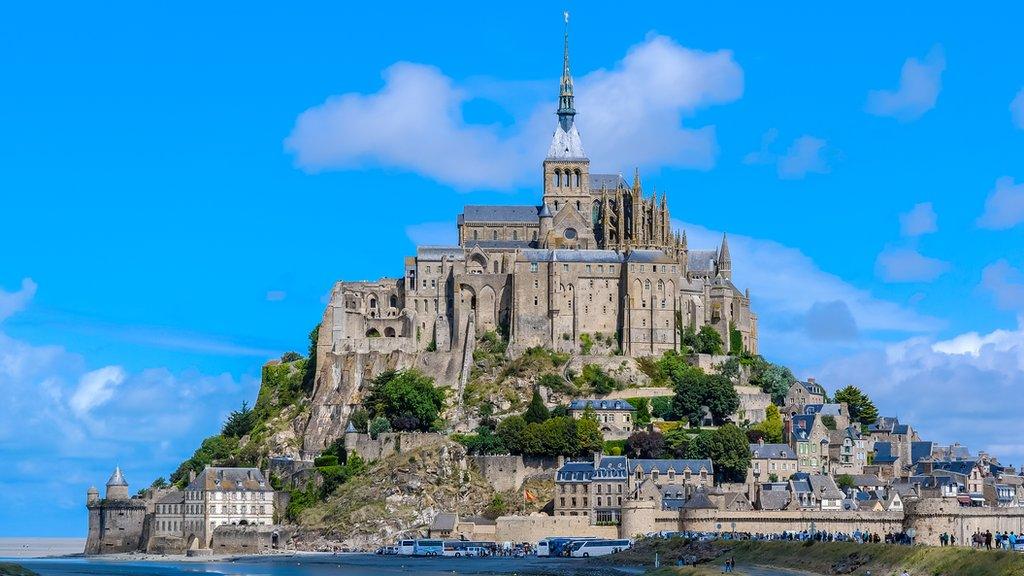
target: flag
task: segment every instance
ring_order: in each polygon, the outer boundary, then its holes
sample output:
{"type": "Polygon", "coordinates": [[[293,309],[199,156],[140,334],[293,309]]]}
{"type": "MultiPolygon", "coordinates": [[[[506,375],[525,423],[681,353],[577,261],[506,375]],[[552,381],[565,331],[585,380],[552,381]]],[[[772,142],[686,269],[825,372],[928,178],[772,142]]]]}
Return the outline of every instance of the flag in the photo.
{"type": "Polygon", "coordinates": [[[534,502],[538,501],[538,497],[534,493],[527,489],[524,489],[523,498],[524,496],[524,502],[534,502]]]}

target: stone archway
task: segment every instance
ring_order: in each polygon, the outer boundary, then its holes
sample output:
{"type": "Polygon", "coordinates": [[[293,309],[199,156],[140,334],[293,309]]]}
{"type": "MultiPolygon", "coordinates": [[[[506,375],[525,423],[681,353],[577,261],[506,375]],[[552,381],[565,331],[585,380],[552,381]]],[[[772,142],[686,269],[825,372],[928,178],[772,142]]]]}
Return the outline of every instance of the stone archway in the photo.
{"type": "Polygon", "coordinates": [[[193,533],[188,536],[187,541],[187,550],[198,550],[200,547],[200,541],[198,537],[193,533]]]}
{"type": "Polygon", "coordinates": [[[366,333],[366,337],[380,337],[381,335],[377,328],[370,328],[366,333]]]}
{"type": "Polygon", "coordinates": [[[386,327],[384,331],[384,336],[387,337],[396,337],[396,332],[394,328],[392,327],[386,327]]]}
{"type": "Polygon", "coordinates": [[[496,322],[495,312],[496,306],[496,295],[493,288],[489,286],[484,286],[480,291],[476,303],[476,319],[478,332],[485,332],[497,329],[496,322]]]}

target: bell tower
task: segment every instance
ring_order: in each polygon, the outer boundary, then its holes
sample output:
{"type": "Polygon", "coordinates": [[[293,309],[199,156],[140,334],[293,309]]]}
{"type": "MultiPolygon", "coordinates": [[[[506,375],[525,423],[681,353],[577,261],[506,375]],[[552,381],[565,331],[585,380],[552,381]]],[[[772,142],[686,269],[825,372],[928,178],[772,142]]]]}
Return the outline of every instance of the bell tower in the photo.
{"type": "Polygon", "coordinates": [[[580,136],[574,121],[576,112],[574,106],[573,81],[570,70],[568,30],[568,12],[564,12],[565,26],[563,52],[563,65],[559,93],[558,120],[547,156],[543,163],[544,185],[543,202],[553,214],[553,227],[544,243],[568,247],[595,248],[592,219],[593,203],[589,185],[589,160],[583,147],[580,136]]]}

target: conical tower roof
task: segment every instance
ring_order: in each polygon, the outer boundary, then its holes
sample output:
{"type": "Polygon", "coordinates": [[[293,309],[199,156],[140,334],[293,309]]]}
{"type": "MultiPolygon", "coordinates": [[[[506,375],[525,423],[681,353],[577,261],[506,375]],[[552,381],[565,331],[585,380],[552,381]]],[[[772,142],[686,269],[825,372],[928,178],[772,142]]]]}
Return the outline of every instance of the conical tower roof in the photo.
{"type": "Polygon", "coordinates": [[[122,470],[117,466],[106,484],[107,487],[114,486],[129,486],[123,475],[122,470]]]}

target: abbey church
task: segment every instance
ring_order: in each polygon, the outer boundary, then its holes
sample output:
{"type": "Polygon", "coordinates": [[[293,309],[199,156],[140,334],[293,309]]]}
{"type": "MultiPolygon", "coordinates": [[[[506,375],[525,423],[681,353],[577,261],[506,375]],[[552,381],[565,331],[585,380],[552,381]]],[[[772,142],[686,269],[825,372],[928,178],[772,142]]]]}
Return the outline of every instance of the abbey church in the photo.
{"type": "Polygon", "coordinates": [[[577,353],[592,348],[587,342],[605,343],[602,351],[637,357],[681,349],[683,331],[709,325],[719,333],[726,348],[738,347],[755,354],[758,348],[757,318],[750,308],[750,296],[732,284],[732,262],[726,237],[715,250],[690,250],[685,231],[672,230],[667,194],[646,194],[638,172],[629,183],[617,174],[593,173],[575,119],[576,113],[566,34],[555,131],[543,167],[543,191],[538,205],[467,205],[457,219],[458,246],[419,246],[415,256],[406,258],[403,277],[368,282],[338,282],[334,287],[319,337],[333,352],[352,351],[458,352],[466,350],[466,343],[492,330],[507,338],[511,354],[536,346],[577,353]]]}

